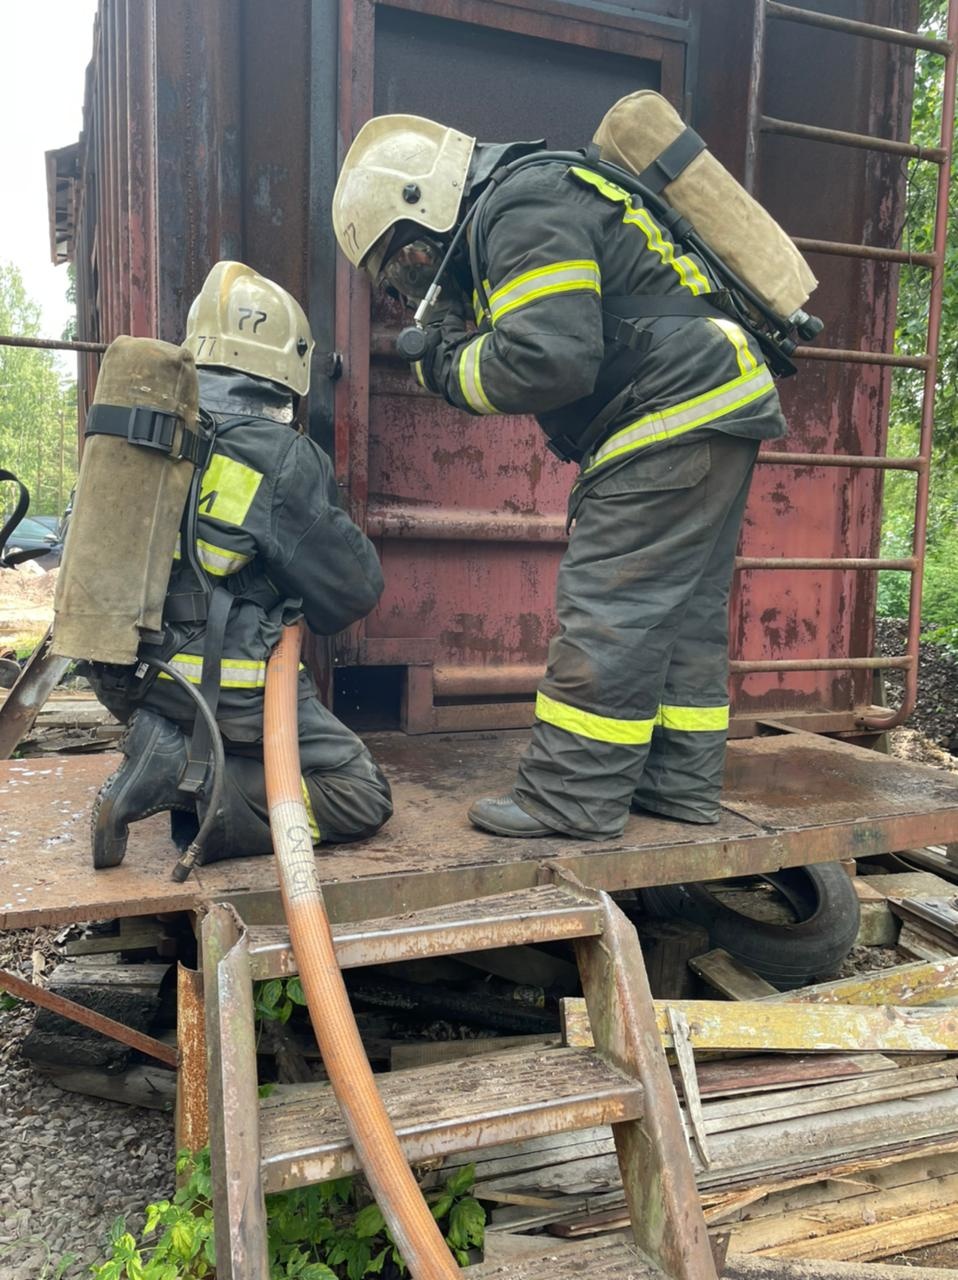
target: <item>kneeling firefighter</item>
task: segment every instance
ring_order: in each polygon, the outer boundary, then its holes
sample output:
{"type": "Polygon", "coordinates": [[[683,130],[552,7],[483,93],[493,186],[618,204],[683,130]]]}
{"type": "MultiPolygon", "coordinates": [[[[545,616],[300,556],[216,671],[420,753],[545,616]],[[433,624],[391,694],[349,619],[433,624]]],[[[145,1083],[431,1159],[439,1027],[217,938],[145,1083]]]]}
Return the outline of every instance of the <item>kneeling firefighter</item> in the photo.
{"type": "MultiPolygon", "coordinates": [[[[635,95],[614,107],[593,145],[580,153],[552,153],[536,143],[488,145],[437,123],[411,115],[374,118],[360,130],[345,160],[334,198],[334,223],[341,248],[355,266],[415,307],[418,327],[401,335],[400,349],[425,387],[471,415],[535,414],[555,455],[580,467],[567,510],[572,533],[558,578],[558,629],[537,698],[535,727],[511,795],[477,800],[468,814],[476,825],[501,836],[532,837],[558,833],[597,840],[622,833],[630,807],[696,823],[717,822],[729,717],[727,611],[736,545],[759,444],[786,431],[768,360],[787,373],[792,331],[811,337],[818,322],[799,309],[816,282],[793,246],[657,95],[635,95]],[[736,188],[737,211],[774,227],[772,257],[788,245],[791,302],[767,304],[728,270],[743,292],[730,296],[713,255],[661,195],[681,175],[697,189],[693,163],[736,188]],[[647,172],[610,165],[623,118],[631,128],[637,106],[669,114],[671,137],[651,146],[661,164],[647,172]]],[[[705,210],[724,197],[706,192],[705,210]]]]}
{"type": "MultiPolygon", "coordinates": [[[[199,861],[270,852],[262,747],[266,663],[284,625],[302,614],[312,630],[328,636],[372,610],[384,587],[375,549],[339,506],[329,457],[294,426],[296,403],[308,390],[313,339],[303,310],[286,291],[238,262],[221,262],[212,269],[189,314],[184,350],[197,365],[200,425],[205,433],[179,531],[163,607],[161,632],[140,645],[138,657],[157,656],[199,690],[214,713],[226,751],[220,811],[200,854],[199,861]]],[[[174,839],[184,849],[207,816],[210,794],[210,735],[185,690],[163,670],[93,662],[88,672],[99,699],[129,727],[121,747],[126,760],[98,792],[93,817],[94,866],[115,867],[124,856],[130,822],[169,809],[174,839]]],[[[321,704],[310,676],[301,670],[298,714],[303,793],[315,842],[341,842],[374,833],[392,814],[389,786],[363,743],[321,704]]],[[[136,494],[115,492],[114,502],[136,499],[136,494]]],[[[83,514],[82,473],[76,513],[83,514]]]]}

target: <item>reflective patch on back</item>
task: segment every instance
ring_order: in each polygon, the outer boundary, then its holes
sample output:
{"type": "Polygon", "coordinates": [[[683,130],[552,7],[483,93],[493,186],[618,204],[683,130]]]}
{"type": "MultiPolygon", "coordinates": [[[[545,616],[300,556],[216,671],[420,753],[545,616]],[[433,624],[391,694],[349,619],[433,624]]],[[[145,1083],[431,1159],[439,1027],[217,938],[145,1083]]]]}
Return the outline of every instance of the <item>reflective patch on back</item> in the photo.
{"type": "Polygon", "coordinates": [[[214,454],[204,473],[198,505],[199,515],[227,524],[241,525],[245,519],[263,478],[262,474],[254,469],[220,454],[214,454]]]}

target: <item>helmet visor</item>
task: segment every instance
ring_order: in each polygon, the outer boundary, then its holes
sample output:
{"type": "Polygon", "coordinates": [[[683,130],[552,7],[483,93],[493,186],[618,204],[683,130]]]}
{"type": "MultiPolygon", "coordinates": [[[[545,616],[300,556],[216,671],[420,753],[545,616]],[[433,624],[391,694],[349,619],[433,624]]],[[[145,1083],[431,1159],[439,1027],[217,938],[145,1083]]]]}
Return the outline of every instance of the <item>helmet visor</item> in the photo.
{"type": "Polygon", "coordinates": [[[380,281],[409,301],[419,303],[424,298],[436,275],[444,255],[444,249],[433,241],[421,238],[404,245],[383,263],[380,273],[380,281]]]}

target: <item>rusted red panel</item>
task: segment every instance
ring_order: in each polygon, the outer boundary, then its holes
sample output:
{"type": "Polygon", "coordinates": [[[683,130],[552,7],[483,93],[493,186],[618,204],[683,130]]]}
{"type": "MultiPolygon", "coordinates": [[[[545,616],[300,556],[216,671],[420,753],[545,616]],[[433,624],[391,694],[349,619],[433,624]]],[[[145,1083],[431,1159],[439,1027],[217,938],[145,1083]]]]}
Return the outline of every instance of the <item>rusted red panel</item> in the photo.
{"type": "MultiPolygon", "coordinates": [[[[267,7],[250,0],[102,0],[85,114],[77,251],[82,337],[109,339],[122,328],[179,339],[189,302],[217,257],[240,257],[276,278],[334,322],[345,373],[336,388],[335,464],[344,496],[381,548],[388,587],[378,612],[338,643],[338,661],[418,665],[415,686],[422,705],[444,687],[466,703],[455,722],[465,728],[479,699],[523,699],[546,657],[567,490],[574,476],[547,453],[529,420],[466,418],[420,394],[388,352],[401,318],[378,301],[371,320],[369,287],[340,257],[332,286],[329,261],[315,263],[310,248],[325,231],[334,151],[341,158],[360,125],[376,111],[416,110],[494,139],[544,133],[554,145],[582,143],[609,101],[639,86],[656,84],[684,109],[727,165],[743,174],[753,6],[740,0],[642,0],[638,6],[573,0],[339,0],[339,61],[316,48],[316,13],[307,0],[280,0],[267,7]],[[318,106],[338,100],[337,138],[318,106]],[[432,663],[444,674],[433,689],[432,663]]],[[[906,138],[912,54],[850,35],[770,22],[764,113],[826,127],[906,138]]],[[[769,136],[758,149],[759,194],[792,234],[813,238],[893,247],[902,218],[902,161],[784,136],[769,136]]],[[[779,572],[751,569],[739,576],[733,607],[733,656],[747,660],[861,656],[871,653],[874,574],[845,571],[779,572]]],[[[881,471],[778,465],[758,469],[741,551],[747,556],[869,558],[878,548],[881,471]]],[[[784,396],[791,434],[776,452],[882,454],[891,376],[879,368],[809,361],[784,396]]],[[[816,254],[811,262],[823,281],[813,305],[828,321],[827,345],[865,350],[891,347],[897,265],[816,254]]],[[[756,673],[736,678],[733,693],[739,715],[848,712],[871,702],[871,676],[863,671],[756,673]]],[[[820,11],[902,27],[915,26],[916,0],[807,0],[820,11]]],[[[494,723],[487,705],[474,722],[494,723]]]]}

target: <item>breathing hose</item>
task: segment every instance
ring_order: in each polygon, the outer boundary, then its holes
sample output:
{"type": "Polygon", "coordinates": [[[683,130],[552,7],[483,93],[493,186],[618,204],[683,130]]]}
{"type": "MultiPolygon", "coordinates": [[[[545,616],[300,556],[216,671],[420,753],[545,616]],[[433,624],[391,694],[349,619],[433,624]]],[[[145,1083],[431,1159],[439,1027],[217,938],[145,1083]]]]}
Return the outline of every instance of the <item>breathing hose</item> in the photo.
{"type": "Polygon", "coordinates": [[[393,1239],[414,1280],[456,1280],[460,1270],[447,1247],[405,1157],[378,1092],[357,1027],[337,959],[316,866],[309,821],[302,798],[298,733],[298,670],[303,627],[301,622],[285,628],[267,667],[264,726],[264,748],[267,801],[282,898],[291,941],[314,1030],[325,1067],[361,1165],[393,1239]]]}
{"type": "Polygon", "coordinates": [[[196,705],[207,726],[210,736],[212,756],[212,779],[206,816],[193,840],[175,865],[172,874],[172,879],[177,882],[184,882],[190,874],[216,821],[221,804],[225,778],[225,757],[221,734],[215,719],[207,703],[197,688],[169,663],[153,657],[147,657],[141,660],[148,666],[166,675],[185,691],[196,705]]]}

